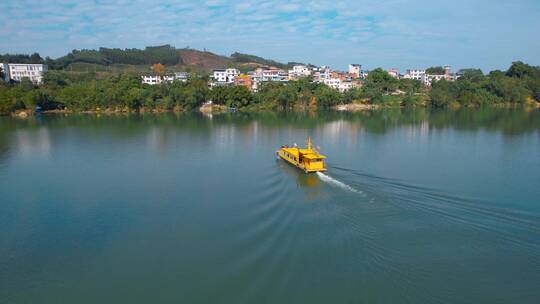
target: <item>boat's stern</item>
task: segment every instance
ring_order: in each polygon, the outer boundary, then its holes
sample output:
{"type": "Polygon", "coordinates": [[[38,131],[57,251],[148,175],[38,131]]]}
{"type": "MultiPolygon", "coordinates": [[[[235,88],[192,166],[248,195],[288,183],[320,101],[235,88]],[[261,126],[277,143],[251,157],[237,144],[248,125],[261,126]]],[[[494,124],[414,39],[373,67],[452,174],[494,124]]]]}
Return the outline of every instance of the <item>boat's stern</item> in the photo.
{"type": "Polygon", "coordinates": [[[312,155],[307,155],[305,156],[304,167],[304,171],[308,172],[322,172],[327,170],[326,167],[324,160],[326,157],[322,155],[318,154],[314,154],[312,155]]]}

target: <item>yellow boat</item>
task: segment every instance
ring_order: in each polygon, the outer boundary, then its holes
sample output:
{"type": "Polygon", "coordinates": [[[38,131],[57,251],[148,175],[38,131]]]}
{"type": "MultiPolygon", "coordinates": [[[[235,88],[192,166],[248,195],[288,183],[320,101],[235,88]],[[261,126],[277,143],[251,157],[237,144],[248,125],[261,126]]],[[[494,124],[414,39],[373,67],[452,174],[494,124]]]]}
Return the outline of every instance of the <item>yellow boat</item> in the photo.
{"type": "Polygon", "coordinates": [[[320,154],[318,150],[314,149],[312,145],[311,138],[308,137],[307,142],[307,148],[303,149],[296,147],[283,146],[275,152],[279,157],[307,173],[323,171],[327,170],[324,160],[326,156],[320,154]]]}

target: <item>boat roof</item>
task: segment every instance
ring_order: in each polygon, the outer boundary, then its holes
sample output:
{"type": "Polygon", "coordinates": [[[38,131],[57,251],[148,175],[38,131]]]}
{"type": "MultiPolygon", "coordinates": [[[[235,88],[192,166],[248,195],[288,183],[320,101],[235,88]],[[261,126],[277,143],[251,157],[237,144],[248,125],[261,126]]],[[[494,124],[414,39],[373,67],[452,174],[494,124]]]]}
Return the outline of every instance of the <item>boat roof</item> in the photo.
{"type": "Polygon", "coordinates": [[[317,153],[312,150],[308,149],[300,149],[294,147],[290,148],[282,148],[284,151],[297,156],[302,153],[303,157],[310,159],[322,159],[327,157],[323,155],[317,153]]]}
{"type": "Polygon", "coordinates": [[[303,157],[309,159],[321,159],[326,158],[326,156],[318,154],[312,153],[308,154],[304,154],[303,157]]]}

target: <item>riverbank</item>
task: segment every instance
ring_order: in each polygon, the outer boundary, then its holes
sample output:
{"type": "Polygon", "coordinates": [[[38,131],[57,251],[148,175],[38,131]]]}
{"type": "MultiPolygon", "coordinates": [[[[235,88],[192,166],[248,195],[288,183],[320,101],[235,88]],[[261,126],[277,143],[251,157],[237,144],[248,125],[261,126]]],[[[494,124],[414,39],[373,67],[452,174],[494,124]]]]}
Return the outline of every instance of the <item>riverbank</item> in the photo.
{"type": "Polygon", "coordinates": [[[370,104],[350,103],[352,104],[348,104],[338,105],[332,108],[335,110],[340,111],[353,111],[351,112],[360,111],[373,110],[377,110],[381,108],[381,105],[374,104],[370,104]]]}
{"type": "MultiPolygon", "coordinates": [[[[311,112],[315,110],[311,108],[301,108],[297,107],[287,110],[270,109],[265,107],[252,107],[241,109],[232,108],[222,105],[210,104],[206,104],[198,108],[189,110],[180,107],[176,107],[172,109],[161,109],[157,108],[147,109],[143,107],[135,110],[126,107],[110,109],[112,108],[78,111],[69,109],[63,109],[47,110],[39,112],[41,114],[62,114],[66,115],[71,114],[113,115],[122,114],[150,114],[171,113],[200,112],[206,114],[218,114],[234,112],[238,111],[248,113],[271,112],[311,112]]],[[[390,104],[377,104],[355,103],[337,105],[328,109],[329,111],[346,112],[374,111],[388,109],[400,109],[407,108],[406,106],[390,104]]],[[[522,108],[527,110],[534,109],[540,109],[540,102],[530,102],[524,105],[512,103],[503,103],[486,106],[488,108],[522,108]]],[[[9,116],[24,119],[38,114],[32,110],[19,110],[4,116],[9,116]]],[[[457,104],[453,104],[446,109],[457,109],[462,108],[479,109],[484,107],[478,106],[464,106],[457,104]]],[[[429,104],[424,106],[415,106],[415,108],[429,108],[429,104]]]]}
{"type": "MultiPolygon", "coordinates": [[[[340,111],[346,111],[350,112],[388,109],[404,108],[408,107],[403,105],[387,104],[377,104],[355,103],[350,103],[348,104],[343,104],[332,107],[333,110],[340,111]]],[[[526,104],[508,103],[503,103],[493,104],[486,107],[499,108],[518,108],[522,107],[528,109],[540,108],[540,102],[530,101],[526,104]]],[[[482,106],[476,105],[471,105],[465,106],[460,104],[456,102],[451,104],[447,108],[453,109],[464,108],[469,108],[473,109],[482,108],[482,106]]],[[[425,108],[429,107],[429,105],[417,105],[413,107],[425,108]]]]}

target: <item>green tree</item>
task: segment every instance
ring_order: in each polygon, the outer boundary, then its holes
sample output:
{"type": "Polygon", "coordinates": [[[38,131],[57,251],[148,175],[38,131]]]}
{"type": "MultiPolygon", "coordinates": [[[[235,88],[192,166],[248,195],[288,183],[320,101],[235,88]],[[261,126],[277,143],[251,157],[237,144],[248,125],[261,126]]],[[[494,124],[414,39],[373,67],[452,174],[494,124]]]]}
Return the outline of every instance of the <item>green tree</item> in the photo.
{"type": "Polygon", "coordinates": [[[245,87],[243,86],[235,86],[230,89],[227,95],[227,99],[226,102],[227,106],[237,108],[241,108],[246,106],[250,104],[251,98],[251,94],[249,90],[245,87]]]}
{"type": "Polygon", "coordinates": [[[366,97],[373,99],[374,98],[378,99],[384,94],[388,94],[395,91],[399,86],[399,81],[381,68],[376,69],[371,71],[370,72],[364,84],[363,89],[366,97]]]}
{"type": "Polygon", "coordinates": [[[465,80],[478,83],[484,81],[485,77],[483,73],[480,69],[463,69],[462,71],[463,75],[458,79],[461,80],[465,80]]]}
{"type": "Polygon", "coordinates": [[[444,67],[440,66],[435,66],[437,67],[431,67],[427,69],[426,70],[426,74],[437,75],[443,75],[445,74],[445,70],[444,67]]]}
{"type": "Polygon", "coordinates": [[[516,61],[518,62],[513,62],[509,69],[507,70],[506,75],[510,77],[524,78],[527,77],[536,78],[540,78],[540,67],[534,67],[524,63],[520,61],[516,61]]]}

